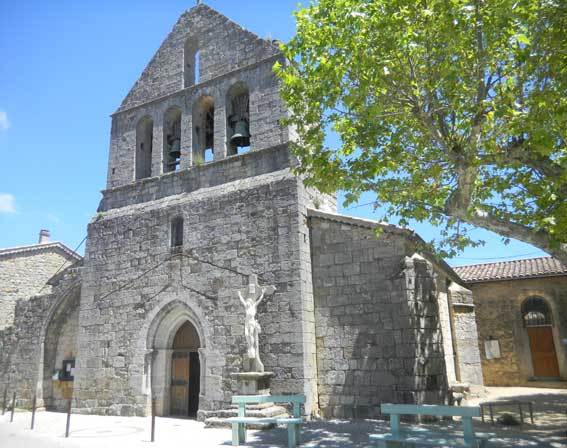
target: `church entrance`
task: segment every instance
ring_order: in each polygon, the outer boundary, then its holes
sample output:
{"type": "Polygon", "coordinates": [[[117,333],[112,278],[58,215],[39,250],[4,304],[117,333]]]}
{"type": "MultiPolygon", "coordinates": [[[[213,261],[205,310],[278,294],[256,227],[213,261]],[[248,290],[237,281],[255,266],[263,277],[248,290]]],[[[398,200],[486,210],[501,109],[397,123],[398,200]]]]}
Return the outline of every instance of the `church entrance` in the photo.
{"type": "Polygon", "coordinates": [[[559,378],[560,374],[556,354],[553,336],[553,323],[551,311],[548,305],[544,299],[537,297],[530,297],[522,305],[522,313],[529,340],[533,367],[533,376],[536,378],[559,378]]]}
{"type": "Polygon", "coordinates": [[[188,320],[178,330],[173,341],[171,356],[170,408],[170,415],[175,416],[192,417],[196,417],[199,403],[200,377],[200,363],[198,350],[200,345],[199,337],[195,328],[188,320]]]}

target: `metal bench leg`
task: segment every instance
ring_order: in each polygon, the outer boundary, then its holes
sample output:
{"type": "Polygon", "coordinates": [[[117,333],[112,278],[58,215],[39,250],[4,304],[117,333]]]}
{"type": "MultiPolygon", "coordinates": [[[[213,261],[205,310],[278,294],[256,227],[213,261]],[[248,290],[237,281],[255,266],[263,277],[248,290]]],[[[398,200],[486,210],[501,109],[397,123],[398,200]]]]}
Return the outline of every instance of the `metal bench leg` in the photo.
{"type": "Polygon", "coordinates": [[[297,445],[301,444],[301,424],[297,424],[293,426],[295,426],[296,442],[297,445]]]}
{"type": "Polygon", "coordinates": [[[232,445],[235,446],[239,446],[239,424],[235,423],[233,423],[232,426],[232,445]]]}
{"type": "Polygon", "coordinates": [[[294,448],[297,446],[296,433],[296,426],[298,425],[292,424],[288,424],[288,448],[294,448]]]}

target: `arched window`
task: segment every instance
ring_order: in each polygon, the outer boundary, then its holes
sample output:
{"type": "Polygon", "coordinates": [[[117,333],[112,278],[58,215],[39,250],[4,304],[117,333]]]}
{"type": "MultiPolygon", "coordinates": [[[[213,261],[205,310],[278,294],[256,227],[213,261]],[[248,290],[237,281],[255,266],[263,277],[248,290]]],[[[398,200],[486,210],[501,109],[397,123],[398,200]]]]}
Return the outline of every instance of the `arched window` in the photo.
{"type": "Polygon", "coordinates": [[[184,48],[184,87],[189,87],[199,82],[200,66],[200,53],[198,49],[197,41],[193,38],[189,38],[186,42],[184,48]]]}
{"type": "Polygon", "coordinates": [[[205,96],[196,102],[193,108],[192,118],[193,124],[193,165],[198,165],[213,160],[214,156],[214,99],[210,96],[205,96]]]}
{"type": "Polygon", "coordinates": [[[523,302],[521,310],[524,324],[527,327],[552,325],[551,312],[545,300],[539,297],[530,297],[523,302]]]}
{"type": "Polygon", "coordinates": [[[238,82],[232,86],[228,91],[226,101],[227,127],[227,155],[233,155],[243,153],[249,151],[250,147],[250,120],[249,91],[246,85],[242,82],[238,82]]]}
{"type": "Polygon", "coordinates": [[[135,168],[136,180],[152,176],[151,175],[153,131],[153,121],[148,115],[139,121],[136,127],[136,155],[135,168]]]}
{"type": "Polygon", "coordinates": [[[178,170],[180,165],[181,149],[181,110],[178,106],[173,106],[165,113],[163,130],[164,134],[163,139],[163,171],[164,173],[178,170]]]}

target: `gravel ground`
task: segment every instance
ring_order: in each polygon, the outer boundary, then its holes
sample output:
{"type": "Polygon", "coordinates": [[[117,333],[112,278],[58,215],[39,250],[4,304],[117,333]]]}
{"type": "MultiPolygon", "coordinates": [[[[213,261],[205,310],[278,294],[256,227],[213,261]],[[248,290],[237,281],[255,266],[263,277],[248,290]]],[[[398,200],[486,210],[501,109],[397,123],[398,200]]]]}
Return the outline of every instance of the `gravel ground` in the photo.
{"type": "MultiPolygon", "coordinates": [[[[98,448],[171,447],[176,445],[197,448],[227,447],[231,445],[231,429],[205,429],[202,423],[192,420],[161,418],[156,419],[156,443],[150,443],[150,418],[72,415],[70,438],[64,438],[66,414],[39,411],[36,415],[36,429],[30,431],[31,412],[16,412],[13,423],[9,423],[9,412],[0,417],[0,448],[55,448],[94,447],[98,448]]],[[[495,447],[567,447],[567,439],[563,436],[567,428],[567,416],[563,413],[567,407],[567,390],[520,388],[487,388],[487,395],[479,400],[471,400],[470,404],[476,404],[480,401],[503,399],[522,399],[535,401],[535,425],[527,424],[521,427],[506,427],[475,422],[475,430],[496,435],[489,445],[495,447]]],[[[307,423],[302,430],[302,447],[359,448],[368,447],[368,433],[388,432],[388,423],[383,421],[359,420],[355,421],[332,421],[307,423]]],[[[261,448],[287,447],[287,435],[284,427],[268,431],[248,431],[248,445],[261,448]]],[[[451,432],[460,431],[460,422],[449,422],[425,426],[451,432]]]]}

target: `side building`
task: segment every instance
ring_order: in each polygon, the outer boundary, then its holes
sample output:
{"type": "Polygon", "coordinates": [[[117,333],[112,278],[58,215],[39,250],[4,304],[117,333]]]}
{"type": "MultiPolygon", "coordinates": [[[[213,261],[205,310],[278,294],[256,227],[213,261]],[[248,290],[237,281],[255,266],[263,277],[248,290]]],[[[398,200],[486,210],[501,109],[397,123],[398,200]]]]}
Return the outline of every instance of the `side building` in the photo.
{"type": "Polygon", "coordinates": [[[487,386],[567,387],[567,267],[551,256],[521,260],[463,266],[454,268],[469,289],[473,290],[482,359],[483,375],[487,386]]]}
{"type": "MultiPolygon", "coordinates": [[[[58,396],[61,400],[72,395],[72,388],[59,376],[64,374],[62,368],[56,370],[55,366],[63,366],[65,360],[74,360],[76,352],[77,326],[72,324],[63,325],[68,319],[51,315],[51,308],[59,298],[56,291],[62,277],[81,266],[82,257],[62,243],[50,241],[50,234],[48,230],[41,230],[38,244],[0,249],[0,386],[2,393],[6,390],[17,392],[18,403],[29,405],[29,398],[38,391],[41,400],[44,369],[42,364],[44,359],[48,359],[49,390],[46,394],[58,396]],[[45,342],[43,327],[50,321],[60,323],[61,340],[47,344],[54,348],[43,356],[38,355],[45,342]]],[[[74,311],[78,319],[78,308],[74,311]]],[[[50,399],[46,400],[48,407],[50,399]]],[[[73,310],[66,310],[72,314],[73,310]]]]}

